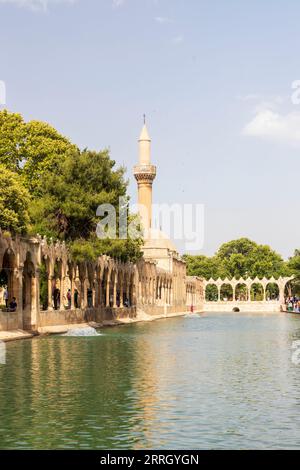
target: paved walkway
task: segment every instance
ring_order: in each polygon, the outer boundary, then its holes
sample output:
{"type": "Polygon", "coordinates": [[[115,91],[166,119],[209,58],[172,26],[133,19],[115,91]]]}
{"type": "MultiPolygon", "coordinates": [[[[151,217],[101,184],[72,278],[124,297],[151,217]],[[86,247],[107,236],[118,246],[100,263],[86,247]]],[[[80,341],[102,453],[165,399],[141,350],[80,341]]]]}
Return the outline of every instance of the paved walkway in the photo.
{"type": "Polygon", "coordinates": [[[10,341],[22,339],[32,338],[34,336],[33,335],[29,333],[22,330],[14,330],[12,331],[0,331],[0,340],[5,342],[10,341]]]}

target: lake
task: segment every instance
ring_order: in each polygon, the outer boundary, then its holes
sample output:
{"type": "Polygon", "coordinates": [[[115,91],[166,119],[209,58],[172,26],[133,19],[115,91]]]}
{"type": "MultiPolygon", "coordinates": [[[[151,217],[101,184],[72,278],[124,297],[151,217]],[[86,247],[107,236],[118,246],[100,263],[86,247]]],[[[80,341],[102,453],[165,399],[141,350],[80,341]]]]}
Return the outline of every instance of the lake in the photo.
{"type": "Polygon", "coordinates": [[[300,365],[292,361],[293,343],[300,339],[300,315],[224,314],[217,313],[188,318],[183,317],[129,325],[101,330],[102,336],[92,337],[75,337],[51,336],[7,343],[7,365],[0,365],[0,449],[234,449],[287,448],[300,449],[300,365]]]}

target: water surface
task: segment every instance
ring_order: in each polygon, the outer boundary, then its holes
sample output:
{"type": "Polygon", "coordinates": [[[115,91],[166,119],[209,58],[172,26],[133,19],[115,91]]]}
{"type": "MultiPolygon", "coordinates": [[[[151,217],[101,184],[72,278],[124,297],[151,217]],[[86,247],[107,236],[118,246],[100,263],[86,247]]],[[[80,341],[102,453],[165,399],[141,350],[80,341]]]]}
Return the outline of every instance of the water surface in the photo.
{"type": "Polygon", "coordinates": [[[300,368],[291,361],[293,341],[300,340],[300,315],[208,314],[195,318],[176,318],[149,323],[129,325],[105,330],[103,337],[71,337],[55,336],[15,342],[7,344],[7,365],[0,365],[0,449],[161,449],[300,448],[300,368]]]}

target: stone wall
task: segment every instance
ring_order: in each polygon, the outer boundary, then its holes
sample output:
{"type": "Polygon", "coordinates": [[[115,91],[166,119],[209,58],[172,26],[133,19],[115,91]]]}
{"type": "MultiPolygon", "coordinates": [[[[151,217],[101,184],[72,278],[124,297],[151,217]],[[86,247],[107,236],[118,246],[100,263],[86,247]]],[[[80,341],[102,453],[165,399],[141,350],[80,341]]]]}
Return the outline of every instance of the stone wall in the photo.
{"type": "Polygon", "coordinates": [[[116,309],[103,307],[105,308],[82,309],[78,309],[55,311],[56,310],[48,311],[42,311],[39,313],[38,328],[53,326],[68,325],[92,322],[101,323],[105,321],[113,321],[126,318],[134,318],[136,315],[136,308],[118,308],[116,309]]]}
{"type": "Polygon", "coordinates": [[[180,258],[172,259],[172,270],[166,271],[159,268],[156,260],[142,258],[136,263],[123,263],[119,260],[103,255],[93,262],[75,262],[65,244],[39,237],[29,238],[4,234],[0,230],[0,270],[7,286],[10,303],[14,297],[17,303],[17,312],[7,320],[5,312],[0,319],[0,328],[21,329],[31,332],[41,327],[85,322],[88,320],[97,322],[135,316],[137,308],[146,309],[150,315],[161,315],[161,312],[174,313],[185,311],[193,305],[195,311],[203,300],[203,279],[186,277],[186,265],[180,258]],[[40,299],[41,290],[43,294],[40,299]]]}
{"type": "Polygon", "coordinates": [[[233,312],[233,308],[239,308],[240,312],[258,312],[273,313],[277,312],[277,313],[281,311],[281,303],[278,301],[253,301],[247,302],[249,301],[223,302],[225,301],[215,302],[211,301],[204,303],[204,311],[209,313],[212,312],[222,312],[220,313],[233,312]]]}
{"type": "Polygon", "coordinates": [[[4,312],[0,311],[0,331],[7,331],[14,330],[18,329],[18,316],[17,312],[4,312]]]}
{"type": "Polygon", "coordinates": [[[153,316],[161,316],[168,315],[174,313],[174,314],[178,313],[178,314],[187,312],[189,308],[185,305],[171,306],[164,305],[166,306],[148,306],[144,305],[138,309],[138,312],[142,314],[145,313],[146,315],[153,316]]]}

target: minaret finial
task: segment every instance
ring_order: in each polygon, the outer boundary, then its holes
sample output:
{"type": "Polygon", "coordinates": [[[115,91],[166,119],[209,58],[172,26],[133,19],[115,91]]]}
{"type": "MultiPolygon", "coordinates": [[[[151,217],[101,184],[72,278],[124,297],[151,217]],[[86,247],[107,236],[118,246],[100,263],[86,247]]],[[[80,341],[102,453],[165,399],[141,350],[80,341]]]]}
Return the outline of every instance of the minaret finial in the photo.
{"type": "Polygon", "coordinates": [[[144,126],[146,123],[146,114],[143,114],[144,126]]]}

